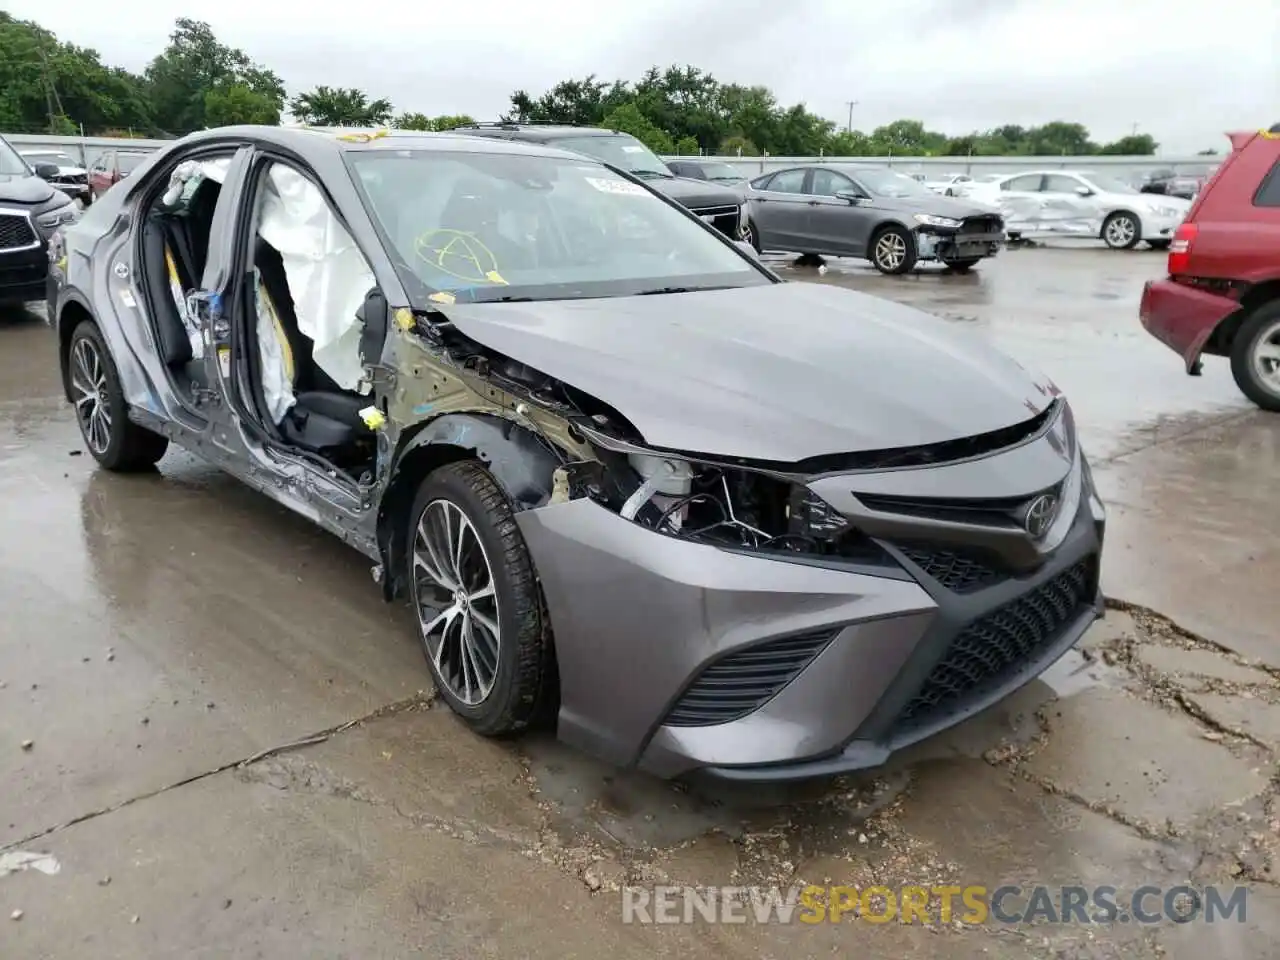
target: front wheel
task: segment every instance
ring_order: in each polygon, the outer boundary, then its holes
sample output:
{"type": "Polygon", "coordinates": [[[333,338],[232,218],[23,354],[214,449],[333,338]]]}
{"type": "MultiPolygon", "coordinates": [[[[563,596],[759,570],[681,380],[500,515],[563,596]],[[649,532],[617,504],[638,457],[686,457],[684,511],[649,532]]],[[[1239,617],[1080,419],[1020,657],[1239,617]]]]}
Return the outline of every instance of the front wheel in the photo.
{"type": "Polygon", "coordinates": [[[763,253],[759,237],[759,233],[752,221],[748,219],[744,224],[742,228],[742,235],[741,239],[749,243],[755,250],[759,254],[763,253]]]}
{"type": "Polygon", "coordinates": [[[84,320],[73,331],[69,347],[68,370],[70,389],[82,437],[92,456],[106,469],[118,472],[132,472],[150,468],[163,457],[169,442],[167,438],[152,432],[129,420],[127,403],[123,394],[118,371],[98,327],[92,321],[84,320]]]}
{"type": "Polygon", "coordinates": [[[892,225],[884,228],[874,236],[871,246],[871,262],[882,273],[892,275],[902,274],[911,270],[917,261],[917,252],[913,237],[908,231],[899,226],[892,225]]]}
{"type": "Polygon", "coordinates": [[[1134,215],[1127,212],[1116,212],[1107,217],[1102,228],[1102,237],[1107,246],[1113,249],[1132,249],[1141,239],[1139,223],[1134,215]]]}
{"type": "Polygon", "coordinates": [[[1280,413],[1280,301],[1274,301],[1257,309],[1242,325],[1233,339],[1231,353],[1231,366],[1234,379],[1243,393],[1262,409],[1280,413]]]}
{"type": "Polygon", "coordinates": [[[439,693],[452,710],[481,735],[496,736],[517,732],[536,719],[555,670],[533,563],[505,495],[481,464],[463,460],[440,468],[424,479],[410,512],[408,576],[423,649],[439,693]]]}

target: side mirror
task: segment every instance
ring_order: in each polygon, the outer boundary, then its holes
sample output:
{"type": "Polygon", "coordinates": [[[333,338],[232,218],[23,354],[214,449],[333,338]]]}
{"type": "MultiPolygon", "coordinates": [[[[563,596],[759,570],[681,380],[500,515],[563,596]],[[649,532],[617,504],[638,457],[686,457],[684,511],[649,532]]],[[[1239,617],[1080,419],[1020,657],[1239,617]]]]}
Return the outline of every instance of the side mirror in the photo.
{"type": "Polygon", "coordinates": [[[1094,191],[1087,187],[1083,186],[1079,186],[1075,189],[1076,194],[1082,197],[1087,197],[1093,195],[1094,191]]]}
{"type": "Polygon", "coordinates": [[[51,180],[59,175],[60,169],[58,165],[46,162],[39,162],[34,165],[34,171],[37,177],[46,180],[51,180]]]}
{"type": "Polygon", "coordinates": [[[759,261],[759,255],[754,246],[748,240],[737,240],[733,242],[741,252],[755,260],[759,261]]]}
{"type": "Polygon", "coordinates": [[[859,203],[864,199],[863,195],[851,190],[838,190],[835,195],[837,198],[845,200],[854,206],[859,203]]]}

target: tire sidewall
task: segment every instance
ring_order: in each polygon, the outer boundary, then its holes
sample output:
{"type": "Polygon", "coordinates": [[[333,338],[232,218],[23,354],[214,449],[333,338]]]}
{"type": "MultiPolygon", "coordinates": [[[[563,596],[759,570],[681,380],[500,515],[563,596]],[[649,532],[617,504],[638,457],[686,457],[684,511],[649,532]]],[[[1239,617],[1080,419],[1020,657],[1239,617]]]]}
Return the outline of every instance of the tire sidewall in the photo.
{"type": "Polygon", "coordinates": [[[1108,247],[1115,250],[1132,249],[1141,239],[1141,225],[1136,216],[1124,211],[1110,214],[1103,223],[1102,232],[1102,238],[1108,247]],[[1109,226],[1119,219],[1128,219],[1133,225],[1133,236],[1126,244],[1113,244],[1109,238],[1109,226]]]}
{"type": "Polygon", "coordinates": [[[503,549],[480,497],[459,474],[445,467],[430,474],[420,486],[411,508],[406,566],[409,589],[419,644],[428,663],[438,695],[460,716],[482,727],[503,713],[517,679],[519,651],[515,649],[519,626],[514,608],[515,589],[509,568],[501,561],[503,549]],[[422,633],[414,572],[413,552],[417,529],[423,513],[430,503],[440,499],[449,500],[465,514],[483,548],[494,582],[497,599],[499,633],[499,663],[493,687],[484,701],[475,705],[465,704],[454,695],[436,674],[422,633]]]}
{"type": "Polygon", "coordinates": [[[105,450],[100,454],[93,450],[78,411],[75,415],[82,439],[91,456],[105,467],[112,469],[122,461],[127,441],[128,415],[128,406],[123,394],[118,371],[111,353],[100,330],[93,321],[85,320],[80,323],[72,333],[69,352],[69,375],[74,378],[76,363],[76,347],[79,342],[86,340],[92,344],[98,355],[106,383],[107,403],[111,418],[109,441],[105,450]]]}
{"type": "Polygon", "coordinates": [[[1262,382],[1258,376],[1252,361],[1257,342],[1265,330],[1280,320],[1280,301],[1275,301],[1257,309],[1244,323],[1233,338],[1230,361],[1233,377],[1244,395],[1262,409],[1280,413],[1280,393],[1262,382]]]}
{"type": "Polygon", "coordinates": [[[917,255],[914,238],[908,230],[896,225],[890,225],[876,231],[870,242],[870,261],[877,270],[886,275],[899,275],[910,271],[916,263],[917,255]],[[876,256],[878,244],[883,237],[890,233],[895,233],[902,237],[906,245],[906,253],[901,265],[893,269],[888,269],[882,266],[876,256]]]}

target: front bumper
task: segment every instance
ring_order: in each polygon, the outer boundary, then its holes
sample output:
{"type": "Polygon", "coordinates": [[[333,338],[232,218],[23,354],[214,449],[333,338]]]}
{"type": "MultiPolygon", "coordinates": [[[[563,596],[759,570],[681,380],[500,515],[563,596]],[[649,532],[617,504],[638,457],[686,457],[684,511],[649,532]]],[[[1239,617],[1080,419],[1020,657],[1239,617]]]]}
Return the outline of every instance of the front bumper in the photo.
{"type": "MultiPolygon", "coordinates": [[[[1099,563],[1105,520],[1081,456],[1062,456],[1064,434],[1055,430],[1008,454],[914,472],[924,489],[985,489],[984,496],[1052,487],[1063,491],[1063,511],[1040,549],[1027,542],[1007,551],[1018,567],[978,586],[956,579],[967,561],[957,551],[901,549],[895,536],[876,537],[897,561],[897,567],[872,569],[727,551],[654,533],[585,498],[518,513],[517,521],[536,563],[555,637],[561,696],[559,734],[564,741],[619,766],[637,765],[665,778],[696,772],[728,779],[798,779],[875,766],[899,749],[962,721],[1037,676],[1071,646],[1100,614],[1099,563]]],[[[900,519],[900,529],[921,529],[927,522],[900,519]]],[[[881,519],[881,531],[898,521],[881,519]]]]}
{"type": "Polygon", "coordinates": [[[1139,216],[1141,227],[1141,240],[1146,241],[1157,240],[1170,241],[1174,234],[1185,218],[1185,213],[1178,213],[1174,215],[1158,215],[1147,211],[1139,216]]]}
{"type": "Polygon", "coordinates": [[[924,226],[915,229],[918,261],[950,261],[988,258],[997,254],[1005,241],[1004,230],[975,233],[963,233],[959,230],[924,226]]]}
{"type": "Polygon", "coordinates": [[[1198,370],[1198,361],[1209,338],[1221,322],[1240,308],[1239,303],[1232,298],[1200,289],[1167,278],[1145,283],[1139,307],[1140,320],[1147,331],[1182,357],[1188,374],[1198,370]]]}
{"type": "Polygon", "coordinates": [[[37,245],[20,250],[0,250],[0,302],[19,302],[45,299],[48,268],[47,247],[42,239],[37,245]]]}

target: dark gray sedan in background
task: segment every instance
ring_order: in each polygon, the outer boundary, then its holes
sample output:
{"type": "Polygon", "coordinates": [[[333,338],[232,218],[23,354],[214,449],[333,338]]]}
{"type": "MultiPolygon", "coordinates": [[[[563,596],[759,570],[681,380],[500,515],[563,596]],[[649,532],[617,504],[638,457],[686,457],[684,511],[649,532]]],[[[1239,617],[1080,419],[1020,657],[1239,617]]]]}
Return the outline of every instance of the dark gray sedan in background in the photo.
{"type": "Polygon", "coordinates": [[[956,271],[968,271],[983,258],[995,255],[1004,241],[1003,219],[997,210],[985,204],[940,196],[912,178],[889,169],[851,165],[809,165],[770,172],[752,181],[747,189],[752,240],[758,251],[782,251],[821,256],[844,256],[868,259],[881,273],[906,274],[920,261],[937,261],[956,271]]]}

